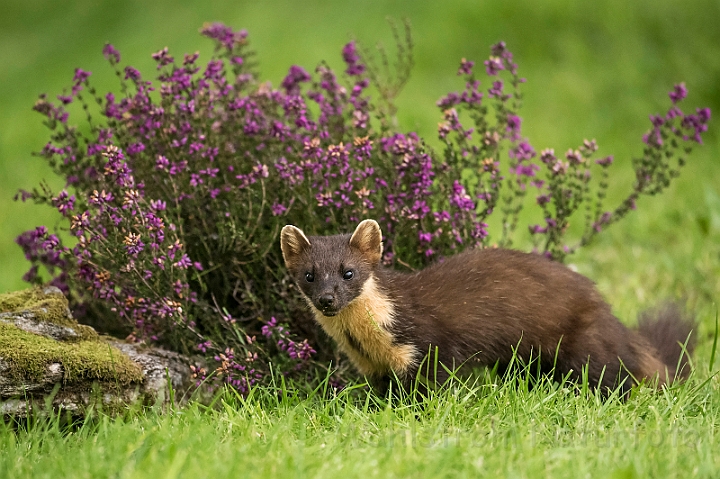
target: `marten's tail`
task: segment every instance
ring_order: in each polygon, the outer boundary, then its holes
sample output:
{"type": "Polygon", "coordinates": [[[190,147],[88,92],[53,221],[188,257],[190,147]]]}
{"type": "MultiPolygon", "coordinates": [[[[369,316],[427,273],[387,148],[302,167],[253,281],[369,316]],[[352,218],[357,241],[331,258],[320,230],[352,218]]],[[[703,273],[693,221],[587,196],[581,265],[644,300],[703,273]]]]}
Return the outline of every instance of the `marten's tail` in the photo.
{"type": "Polygon", "coordinates": [[[642,313],[639,318],[638,331],[657,350],[659,357],[675,377],[685,379],[690,374],[690,368],[687,363],[690,355],[694,349],[696,336],[695,323],[681,312],[680,308],[674,304],[667,304],[655,309],[642,313]]]}

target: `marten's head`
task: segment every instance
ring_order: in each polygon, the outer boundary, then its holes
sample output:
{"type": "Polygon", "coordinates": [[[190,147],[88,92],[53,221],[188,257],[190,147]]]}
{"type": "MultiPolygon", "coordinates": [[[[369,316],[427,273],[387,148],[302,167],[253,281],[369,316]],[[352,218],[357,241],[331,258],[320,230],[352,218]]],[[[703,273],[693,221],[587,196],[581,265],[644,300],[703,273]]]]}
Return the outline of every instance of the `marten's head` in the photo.
{"type": "Polygon", "coordinates": [[[364,220],[357,227],[352,235],[316,236],[308,237],[297,227],[288,225],[283,228],[281,234],[281,249],[286,266],[302,292],[313,306],[325,316],[334,316],[361,294],[364,285],[379,265],[382,253],[382,234],[379,226],[375,220],[364,220]]]}

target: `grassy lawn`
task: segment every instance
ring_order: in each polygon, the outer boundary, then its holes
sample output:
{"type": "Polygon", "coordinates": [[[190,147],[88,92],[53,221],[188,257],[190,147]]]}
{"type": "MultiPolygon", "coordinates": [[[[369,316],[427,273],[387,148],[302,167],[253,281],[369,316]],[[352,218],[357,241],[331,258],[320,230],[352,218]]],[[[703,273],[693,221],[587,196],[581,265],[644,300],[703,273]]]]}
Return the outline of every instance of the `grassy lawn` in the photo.
{"type": "Polygon", "coordinates": [[[478,382],[474,384],[457,383],[420,405],[410,400],[389,404],[357,392],[289,397],[286,390],[256,390],[246,399],[227,393],[219,400],[216,409],[208,411],[195,404],[160,415],[153,412],[128,414],[125,419],[102,418],[80,424],[70,433],[54,421],[43,421],[15,433],[0,427],[0,477],[73,477],[165,478],[176,477],[380,477],[484,477],[553,478],[716,477],[720,464],[717,445],[720,414],[717,381],[702,383],[696,377],[686,385],[659,393],[640,389],[625,403],[613,398],[606,401],[545,383],[529,391],[525,384],[478,382]]]}
{"type": "Polygon", "coordinates": [[[338,395],[303,393],[296,397],[258,389],[246,400],[227,393],[212,411],[195,405],[160,414],[154,411],[134,412],[117,419],[102,418],[65,430],[52,420],[19,430],[0,426],[0,477],[327,477],[341,474],[345,477],[717,477],[720,465],[720,381],[710,369],[720,286],[720,141],[716,125],[720,107],[720,4],[714,0],[626,2],[607,0],[584,4],[566,1],[516,2],[307,1],[299,2],[83,1],[64,2],[11,0],[4,2],[0,29],[0,293],[24,287],[20,278],[28,266],[13,240],[21,232],[41,224],[55,225],[54,212],[11,200],[18,188],[32,188],[43,178],[62,186],[32,154],[48,140],[39,115],[29,110],[40,92],[59,95],[78,66],[94,72],[94,85],[101,91],[115,88],[113,75],[100,53],[107,40],[121,51],[124,61],[150,76],[154,67],[150,54],[167,45],[176,56],[198,50],[206,61],[212,45],[196,33],[203,22],[217,20],[249,30],[263,76],[277,86],[292,63],[311,69],[322,59],[339,68],[341,46],[353,36],[366,45],[392,41],[384,17],[410,17],[416,42],[416,69],[399,102],[399,125],[432,139],[441,114],[433,104],[445,92],[463,88],[455,73],[461,57],[482,61],[495,41],[506,40],[526,78],[523,131],[538,151],[549,146],[560,152],[596,137],[602,155],[615,154],[609,204],[619,200],[632,183],[630,159],[642,152],[641,135],[649,126],[647,115],[665,110],[671,85],[684,80],[690,92],[685,109],[709,105],[714,115],[704,146],[696,148],[679,180],[664,194],[640,201],[637,210],[568,261],[595,281],[620,318],[631,325],[641,310],[668,299],[682,300],[699,320],[695,375],[689,382],[659,393],[641,388],[628,402],[605,401],[546,384],[531,390],[496,381],[454,386],[422,405],[406,402],[389,406],[358,391],[338,395]]]}

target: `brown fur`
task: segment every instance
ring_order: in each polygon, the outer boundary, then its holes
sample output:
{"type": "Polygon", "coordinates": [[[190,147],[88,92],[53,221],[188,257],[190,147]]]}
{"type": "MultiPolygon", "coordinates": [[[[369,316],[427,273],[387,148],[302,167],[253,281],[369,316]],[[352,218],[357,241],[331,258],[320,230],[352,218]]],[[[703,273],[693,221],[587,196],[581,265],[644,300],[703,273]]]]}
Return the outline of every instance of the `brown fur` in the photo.
{"type": "MultiPolygon", "coordinates": [[[[287,267],[306,298],[318,322],[348,356],[359,371],[379,383],[394,375],[407,385],[415,378],[427,351],[437,350],[437,360],[452,369],[466,363],[504,368],[511,362],[514,351],[523,362],[535,357],[543,371],[579,379],[583,367],[587,368],[590,386],[611,389],[622,383],[625,389],[643,378],[662,384],[674,379],[681,355],[679,343],[687,341],[691,326],[678,315],[666,309],[657,321],[645,319],[639,332],[630,330],[617,320],[590,280],[557,263],[537,255],[502,249],[470,250],[448,258],[416,273],[402,274],[379,266],[382,249],[380,228],[374,221],[365,220],[353,234],[308,238],[297,228],[286,225],[281,235],[281,245],[287,267]]],[[[436,380],[442,381],[448,376],[441,367],[436,380]]]]}

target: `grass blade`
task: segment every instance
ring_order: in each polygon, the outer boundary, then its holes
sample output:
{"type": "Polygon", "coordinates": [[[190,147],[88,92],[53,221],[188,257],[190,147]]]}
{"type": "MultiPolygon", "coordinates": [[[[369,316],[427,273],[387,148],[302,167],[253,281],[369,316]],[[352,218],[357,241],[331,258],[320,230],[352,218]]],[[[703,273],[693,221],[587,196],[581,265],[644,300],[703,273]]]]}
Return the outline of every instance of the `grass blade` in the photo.
{"type": "Polygon", "coordinates": [[[716,305],[715,326],[713,343],[711,351],[709,366],[709,372],[712,373],[714,366],[717,348],[718,338],[719,333],[718,314],[719,313],[717,303],[716,305]]]}

